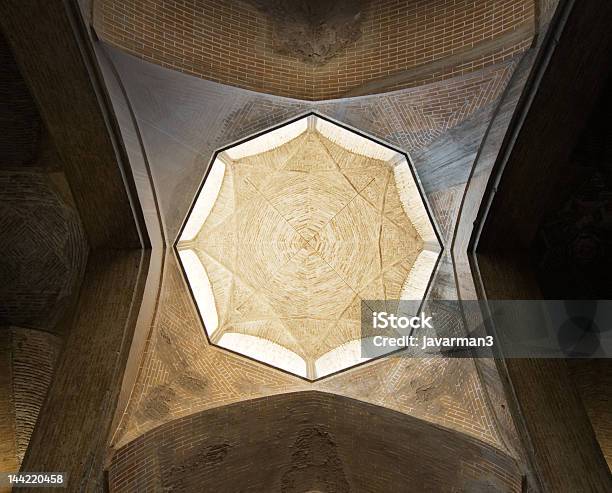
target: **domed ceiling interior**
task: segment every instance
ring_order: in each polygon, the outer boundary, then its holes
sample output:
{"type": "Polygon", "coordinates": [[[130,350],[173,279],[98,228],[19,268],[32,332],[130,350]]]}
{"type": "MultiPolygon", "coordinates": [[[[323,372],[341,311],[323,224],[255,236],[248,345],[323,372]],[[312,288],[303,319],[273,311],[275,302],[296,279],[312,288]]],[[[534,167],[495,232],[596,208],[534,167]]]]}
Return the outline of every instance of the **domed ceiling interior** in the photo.
{"type": "Polygon", "coordinates": [[[405,155],[318,116],[311,114],[216,153],[177,242],[178,254],[207,335],[211,343],[313,381],[368,360],[360,352],[362,305],[368,310],[367,300],[423,300],[441,248],[419,187],[405,155]]]}

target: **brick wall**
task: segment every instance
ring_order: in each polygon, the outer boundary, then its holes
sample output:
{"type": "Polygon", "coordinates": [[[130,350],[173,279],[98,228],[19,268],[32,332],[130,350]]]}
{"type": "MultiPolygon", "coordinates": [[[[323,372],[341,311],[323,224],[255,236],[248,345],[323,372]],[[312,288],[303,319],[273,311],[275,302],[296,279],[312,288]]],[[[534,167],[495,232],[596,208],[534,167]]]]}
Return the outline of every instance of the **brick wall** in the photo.
{"type": "Polygon", "coordinates": [[[97,0],[95,7],[95,27],[104,40],[144,59],[210,80],[263,92],[309,100],[329,99],[347,94],[365,84],[419,68],[416,76],[390,85],[382,83],[366,89],[365,94],[412,86],[465,74],[477,69],[506,60],[530,45],[534,21],[534,0],[411,0],[373,0],[364,8],[361,37],[323,66],[313,66],[291,57],[279,55],[273,51],[268,20],[262,13],[240,2],[227,0],[97,0]],[[435,63],[435,69],[423,72],[423,67],[435,63]]]}
{"type": "MultiPolygon", "coordinates": [[[[38,168],[25,168],[16,170],[0,169],[0,229],[3,233],[0,237],[0,247],[3,253],[0,259],[0,325],[16,325],[51,331],[62,330],[62,321],[73,303],[83,273],[87,255],[87,244],[77,211],[68,203],[62,191],[67,187],[61,180],[63,173],[48,173],[38,168]]],[[[40,159],[37,164],[45,165],[40,159]]]]}
{"type": "Polygon", "coordinates": [[[17,327],[0,327],[0,472],[17,472],[22,461],[52,378],[61,345],[61,338],[47,332],[17,327]]]}
{"type": "Polygon", "coordinates": [[[50,385],[61,345],[61,339],[47,332],[20,328],[14,328],[12,331],[13,353],[12,363],[13,391],[15,406],[15,413],[17,456],[20,462],[22,461],[48,389],[50,385]]]}
{"type": "MultiPolygon", "coordinates": [[[[6,41],[0,34],[0,98],[4,102],[0,118],[0,243],[0,338],[0,472],[15,472],[19,469],[52,378],[62,339],[77,297],[87,255],[87,242],[62,167],[61,160],[41,120],[37,108],[6,41]]],[[[0,492],[11,490],[0,487],[0,492]]]]}
{"type": "Polygon", "coordinates": [[[491,491],[506,493],[521,491],[521,475],[514,460],[489,446],[459,433],[438,427],[394,411],[337,395],[315,392],[298,392],[248,401],[206,411],[167,423],[141,436],[117,451],[109,466],[109,490],[113,492],[154,491],[212,491],[220,493],[242,491],[278,491],[293,493],[308,491],[361,492],[392,492],[419,491],[426,492],[491,491]]]}

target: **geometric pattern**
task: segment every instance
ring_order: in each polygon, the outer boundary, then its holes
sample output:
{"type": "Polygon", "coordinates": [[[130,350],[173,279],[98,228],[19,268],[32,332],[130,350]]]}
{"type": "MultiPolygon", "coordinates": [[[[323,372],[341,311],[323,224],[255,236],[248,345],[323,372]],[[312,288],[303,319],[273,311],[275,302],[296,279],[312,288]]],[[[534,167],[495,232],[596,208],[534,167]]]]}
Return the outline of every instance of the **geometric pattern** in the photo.
{"type": "MultiPolygon", "coordinates": [[[[456,132],[459,124],[496,104],[516,65],[516,59],[461,77],[420,87],[379,95],[313,103],[279,98],[212,83],[142,62],[107,47],[127,88],[143,137],[160,201],[160,207],[168,238],[176,238],[199,186],[197,177],[216,154],[216,150],[310,111],[316,111],[351,126],[413,154],[413,162],[437,222],[448,239],[453,230],[462,191],[471,164],[459,160],[457,167],[465,170],[453,190],[433,182],[430,176],[438,167],[431,166],[428,153],[418,157],[421,150],[437,149],[438,137],[456,132]],[[422,130],[406,123],[422,121],[422,130]]],[[[166,258],[159,303],[137,382],[127,410],[113,441],[115,447],[121,447],[146,431],[182,416],[248,399],[302,390],[318,390],[336,393],[409,414],[445,427],[456,429],[503,449],[503,444],[487,404],[488,397],[472,361],[467,359],[386,357],[330,377],[311,382],[214,346],[207,339],[175,254],[169,253],[166,258]]],[[[447,289],[455,285],[451,270],[437,268],[428,297],[440,292],[448,299],[447,289]]],[[[476,153],[482,134],[476,133],[473,140],[451,144],[460,147],[462,156],[476,153]]],[[[451,325],[462,324],[458,315],[451,325]]],[[[488,114],[476,117],[489,121],[488,114]]],[[[468,120],[466,130],[474,125],[468,120]]]]}
{"type": "Polygon", "coordinates": [[[77,211],[65,199],[61,188],[50,178],[50,174],[35,171],[31,170],[3,170],[0,174],[0,229],[3,233],[0,237],[0,248],[2,252],[0,259],[0,300],[0,326],[17,326],[47,330],[53,333],[73,299],[83,272],[87,258],[87,244],[77,211]]]}
{"type": "Polygon", "coordinates": [[[178,255],[210,342],[312,381],[369,360],[361,355],[361,308],[363,300],[422,300],[441,248],[406,156],[312,113],[217,154],[177,242],[178,255]]]}

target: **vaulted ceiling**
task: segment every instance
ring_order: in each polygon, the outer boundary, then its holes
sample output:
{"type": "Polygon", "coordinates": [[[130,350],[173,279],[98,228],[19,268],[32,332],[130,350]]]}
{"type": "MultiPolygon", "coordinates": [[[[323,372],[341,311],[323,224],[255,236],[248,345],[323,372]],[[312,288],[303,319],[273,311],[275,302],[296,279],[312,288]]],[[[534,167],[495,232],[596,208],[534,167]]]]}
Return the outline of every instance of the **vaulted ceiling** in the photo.
{"type": "Polygon", "coordinates": [[[322,377],[368,360],[360,356],[362,308],[367,309],[367,300],[423,300],[441,248],[421,194],[405,155],[312,114],[228,148],[215,156],[177,242],[179,257],[209,339],[218,346],[241,353],[311,380],[322,377]]]}
{"type": "MultiPolygon", "coordinates": [[[[335,491],[402,491],[406,481],[425,491],[448,487],[479,491],[519,491],[537,475],[550,473],[531,452],[503,372],[494,360],[449,358],[433,353],[414,358],[387,356],[354,367],[340,361],[342,372],[317,373],[316,362],[355,338],[354,294],[398,297],[433,239],[424,237],[413,207],[406,207],[406,183],[396,171],[401,166],[415,182],[409,197],[417,198],[444,249],[415,283],[426,300],[468,299],[478,291],[467,254],[480,202],[517,110],[523,110],[521,94],[537,61],[556,2],[541,1],[468,2],[458,8],[455,2],[358,2],[349,21],[325,9],[294,24],[309,34],[299,41],[278,16],[291,2],[244,1],[129,2],[85,1],[50,7],[43,20],[33,2],[6,2],[0,19],[50,138],[33,139],[15,159],[30,163],[36,154],[61,161],[61,169],[41,185],[29,178],[23,189],[36,189],[48,214],[24,215],[17,196],[5,202],[25,218],[21,224],[37,258],[50,258],[39,270],[58,275],[44,295],[65,301],[55,314],[32,302],[41,327],[12,328],[0,340],[12,378],[0,382],[10,395],[1,410],[22,428],[0,429],[2,436],[20,440],[11,460],[20,462],[43,399],[30,408],[13,404],[27,400],[27,379],[19,364],[32,347],[44,348],[37,394],[50,390],[23,467],[68,471],[83,484],[101,486],[106,468],[112,491],[133,491],[144,486],[232,491],[249,480],[239,472],[244,463],[270,457],[278,471],[257,467],[256,484],[291,492],[306,488],[335,491]],[[368,135],[408,155],[410,162],[357,152],[309,122],[305,132],[267,149],[245,152],[257,136],[309,114],[368,135]],[[236,344],[223,344],[225,335],[256,336],[291,351],[305,361],[303,378],[236,344]],[[217,171],[218,193],[191,237],[182,236],[217,171]],[[322,32],[347,29],[338,43],[308,44],[313,18],[332,18],[322,32]],[[194,284],[208,277],[209,304],[200,304],[194,284]],[[323,308],[336,325],[321,326],[308,309],[323,308]],[[202,276],[191,278],[184,251],[194,253],[202,276]],[[214,304],[220,336],[205,331],[214,304]],[[53,337],[40,336],[59,320],[66,330],[53,337]],[[234,415],[238,426],[228,431],[227,418],[234,415]],[[75,415],[84,417],[81,427],[74,427],[75,415]],[[39,18],[36,30],[24,19],[39,18]],[[401,469],[388,464],[402,456],[401,469]],[[257,325],[263,318],[279,324],[257,325]]],[[[463,334],[472,327],[460,311],[449,306],[437,329],[444,334],[463,334]]],[[[20,125],[18,135],[38,135],[33,127],[20,125]]],[[[32,110],[30,99],[19,111],[32,110]]]]}
{"type": "Polygon", "coordinates": [[[382,0],[347,1],[261,0],[192,0],[184,1],[100,0],[94,3],[94,27],[100,38],[140,58],[196,76],[230,85],[272,94],[309,100],[321,100],[351,95],[384,92],[465,75],[508,60],[522,53],[530,46],[539,21],[547,18],[555,2],[536,7],[534,0],[459,1],[447,0],[437,2],[382,0]]]}

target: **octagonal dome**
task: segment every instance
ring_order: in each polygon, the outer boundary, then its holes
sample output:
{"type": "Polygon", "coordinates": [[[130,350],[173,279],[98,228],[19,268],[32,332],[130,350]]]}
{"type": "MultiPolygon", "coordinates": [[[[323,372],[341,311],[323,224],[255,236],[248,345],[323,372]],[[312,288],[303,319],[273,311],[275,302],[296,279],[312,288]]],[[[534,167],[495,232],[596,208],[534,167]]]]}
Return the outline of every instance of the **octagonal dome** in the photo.
{"type": "Polygon", "coordinates": [[[361,357],[361,300],[420,300],[424,297],[441,248],[407,156],[315,114],[311,114],[216,153],[175,246],[208,339],[211,343],[312,381],[368,360],[361,357]]]}

